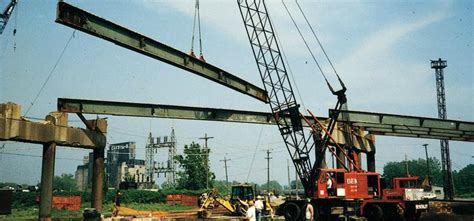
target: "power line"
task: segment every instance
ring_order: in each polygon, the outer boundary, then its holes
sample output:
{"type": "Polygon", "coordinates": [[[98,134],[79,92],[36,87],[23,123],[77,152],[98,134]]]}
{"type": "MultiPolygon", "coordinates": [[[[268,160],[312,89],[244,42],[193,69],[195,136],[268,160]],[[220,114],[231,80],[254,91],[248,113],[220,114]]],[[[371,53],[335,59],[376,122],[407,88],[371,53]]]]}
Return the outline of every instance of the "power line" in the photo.
{"type": "MultiPolygon", "coordinates": [[[[4,152],[0,152],[0,154],[9,155],[23,156],[28,157],[36,157],[40,158],[43,156],[37,155],[24,154],[14,153],[4,152]]],[[[66,160],[68,160],[81,161],[82,163],[83,159],[66,158],[65,158],[57,157],[54,159],[66,160]]]]}
{"type": "Polygon", "coordinates": [[[257,151],[260,144],[261,139],[263,130],[263,126],[262,124],[261,128],[257,142],[257,146],[256,144],[255,149],[252,159],[250,166],[249,171],[247,175],[246,182],[248,182],[249,177],[253,167],[253,165],[257,151]]]}
{"type": "Polygon", "coordinates": [[[34,104],[37,100],[46,85],[54,72],[57,66],[61,60],[69,44],[74,37],[75,35],[75,31],[73,31],[71,35],[59,56],[56,62],[51,70],[48,75],[46,79],[42,85],[40,89],[33,100],[28,108],[25,113],[25,115],[27,115],[34,104]]]}

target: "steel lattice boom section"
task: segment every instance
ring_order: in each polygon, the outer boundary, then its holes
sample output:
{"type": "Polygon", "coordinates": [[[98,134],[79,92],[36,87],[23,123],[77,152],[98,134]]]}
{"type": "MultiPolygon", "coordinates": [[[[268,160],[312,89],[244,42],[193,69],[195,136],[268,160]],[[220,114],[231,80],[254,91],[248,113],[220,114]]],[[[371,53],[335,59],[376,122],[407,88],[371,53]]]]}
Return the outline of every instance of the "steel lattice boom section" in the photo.
{"type": "Polygon", "coordinates": [[[299,106],[296,101],[282,57],[272,25],[263,0],[248,1],[238,0],[238,4],[245,27],[252,49],[265,89],[268,93],[269,102],[273,115],[290,154],[296,169],[306,190],[312,190],[311,185],[314,185],[314,174],[312,174],[312,166],[310,153],[314,146],[310,135],[305,135],[300,119],[299,106]],[[291,118],[279,118],[284,115],[289,115],[291,118]]]}
{"type": "Polygon", "coordinates": [[[3,12],[4,13],[0,14],[0,34],[2,34],[13,11],[17,3],[17,0],[12,0],[7,6],[3,12]]]}

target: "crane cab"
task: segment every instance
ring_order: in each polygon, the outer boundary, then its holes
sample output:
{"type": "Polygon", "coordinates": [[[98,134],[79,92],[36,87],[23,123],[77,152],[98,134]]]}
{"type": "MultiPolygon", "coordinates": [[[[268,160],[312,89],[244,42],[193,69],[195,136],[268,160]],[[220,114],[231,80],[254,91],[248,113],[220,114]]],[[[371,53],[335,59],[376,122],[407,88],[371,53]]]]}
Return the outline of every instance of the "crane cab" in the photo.
{"type": "Polygon", "coordinates": [[[373,172],[349,172],[344,169],[322,169],[318,178],[314,198],[321,199],[333,198],[356,199],[370,199],[380,197],[380,174],[373,172]]]}

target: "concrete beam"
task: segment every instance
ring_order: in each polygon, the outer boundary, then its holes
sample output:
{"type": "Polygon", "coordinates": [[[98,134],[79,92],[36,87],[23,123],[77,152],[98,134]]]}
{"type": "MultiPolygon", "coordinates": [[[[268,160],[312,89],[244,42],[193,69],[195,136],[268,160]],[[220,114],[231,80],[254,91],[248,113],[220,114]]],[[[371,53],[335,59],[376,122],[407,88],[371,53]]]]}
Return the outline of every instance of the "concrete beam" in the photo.
{"type": "Polygon", "coordinates": [[[268,102],[267,92],[263,89],[248,82],[230,73],[210,64],[164,44],[155,40],[102,18],[76,7],[63,2],[58,2],[56,22],[84,32],[111,42],[128,49],[144,55],[161,61],[190,72],[210,80],[257,99],[266,103],[268,102]]]}
{"type": "Polygon", "coordinates": [[[67,125],[68,117],[66,113],[51,113],[46,117],[47,121],[38,122],[28,121],[20,116],[21,108],[18,104],[11,103],[0,104],[0,140],[7,140],[32,143],[43,144],[55,143],[60,146],[66,146],[91,149],[96,148],[104,148],[106,144],[106,138],[105,134],[107,129],[107,123],[105,119],[96,119],[95,123],[101,132],[97,132],[79,128],[68,127],[67,125]]]}

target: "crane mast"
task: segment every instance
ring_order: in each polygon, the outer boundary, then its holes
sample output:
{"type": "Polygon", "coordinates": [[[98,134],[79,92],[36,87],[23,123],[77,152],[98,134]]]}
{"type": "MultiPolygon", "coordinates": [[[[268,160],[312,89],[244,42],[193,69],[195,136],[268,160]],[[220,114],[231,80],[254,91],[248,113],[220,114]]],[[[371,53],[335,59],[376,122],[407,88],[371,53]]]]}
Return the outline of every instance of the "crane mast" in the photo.
{"type": "Polygon", "coordinates": [[[0,15],[0,34],[2,34],[11,15],[18,1],[16,0],[12,0],[0,15]]]}
{"type": "MultiPolygon", "coordinates": [[[[273,116],[293,162],[304,187],[305,191],[308,196],[312,195],[314,191],[315,181],[323,164],[327,145],[330,139],[330,135],[334,128],[339,111],[336,111],[329,122],[327,130],[318,125],[312,125],[312,130],[307,131],[303,129],[299,107],[287,73],[287,71],[268,12],[264,0],[237,0],[242,18],[245,27],[264,87],[268,94],[269,102],[273,116]],[[314,150],[314,164],[312,163],[311,154],[314,150]]],[[[335,110],[340,110],[342,104],[346,102],[344,85],[340,79],[339,80],[344,89],[335,92],[328,83],[329,88],[334,94],[338,96],[338,101],[335,110]]]]}

